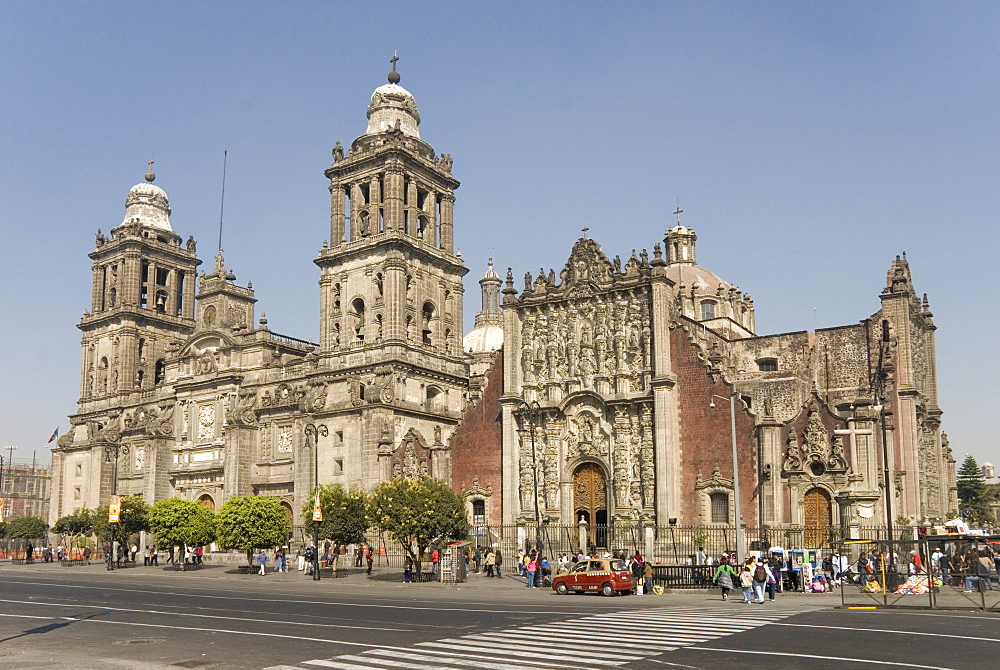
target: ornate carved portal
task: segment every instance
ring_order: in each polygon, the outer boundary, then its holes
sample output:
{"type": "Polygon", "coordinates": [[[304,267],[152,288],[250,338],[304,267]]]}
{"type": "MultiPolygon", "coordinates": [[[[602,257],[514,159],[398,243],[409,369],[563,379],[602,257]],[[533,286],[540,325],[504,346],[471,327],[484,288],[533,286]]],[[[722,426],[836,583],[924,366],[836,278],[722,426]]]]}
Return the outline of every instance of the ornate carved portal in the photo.
{"type": "Polygon", "coordinates": [[[806,493],[804,499],[804,511],[805,541],[808,548],[820,547],[829,539],[829,528],[832,523],[832,508],[830,495],[824,490],[819,488],[813,488],[806,493]]]}
{"type": "Polygon", "coordinates": [[[608,503],[607,484],[603,470],[596,463],[585,463],[576,469],[574,476],[574,508],[577,521],[583,520],[589,523],[589,542],[599,547],[607,547],[608,503]]]}

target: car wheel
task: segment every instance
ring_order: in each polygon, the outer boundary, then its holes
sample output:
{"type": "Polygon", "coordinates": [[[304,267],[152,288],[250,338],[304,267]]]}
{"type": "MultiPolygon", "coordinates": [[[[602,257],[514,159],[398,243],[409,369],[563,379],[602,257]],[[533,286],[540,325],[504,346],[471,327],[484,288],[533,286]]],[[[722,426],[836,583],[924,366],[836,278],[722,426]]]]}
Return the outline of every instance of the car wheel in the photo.
{"type": "Polygon", "coordinates": [[[555,591],[556,589],[557,594],[561,595],[565,595],[568,593],[568,589],[565,583],[561,582],[556,585],[555,591]]]}
{"type": "Polygon", "coordinates": [[[613,587],[610,583],[604,583],[601,588],[602,595],[607,596],[614,596],[616,592],[613,587]]]}

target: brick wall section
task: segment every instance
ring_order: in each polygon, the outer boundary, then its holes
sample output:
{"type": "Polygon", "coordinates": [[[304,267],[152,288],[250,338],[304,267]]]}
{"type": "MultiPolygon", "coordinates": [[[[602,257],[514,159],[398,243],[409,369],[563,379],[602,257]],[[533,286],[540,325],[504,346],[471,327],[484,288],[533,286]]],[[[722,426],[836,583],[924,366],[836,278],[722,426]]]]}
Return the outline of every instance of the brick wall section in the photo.
{"type": "Polygon", "coordinates": [[[492,367],[487,373],[481,400],[467,408],[451,439],[452,488],[460,494],[464,488],[472,485],[474,477],[478,476],[479,485],[492,489],[492,495],[488,498],[487,507],[488,523],[493,524],[502,524],[502,435],[500,417],[501,410],[499,400],[503,390],[503,352],[499,351],[492,367]]]}
{"type": "MultiPolygon", "coordinates": [[[[689,341],[683,329],[677,328],[671,332],[671,351],[673,371],[677,376],[681,454],[682,509],[678,515],[681,524],[708,524],[712,519],[701,517],[701,497],[695,494],[695,487],[699,472],[703,479],[709,479],[717,465],[722,477],[729,479],[733,474],[730,412],[727,400],[716,400],[716,408],[710,408],[713,394],[729,399],[733,388],[720,380],[714,383],[707,371],[706,363],[698,359],[698,349],[689,341]]],[[[741,491],[741,515],[746,525],[756,525],[757,509],[756,491],[757,451],[754,422],[740,401],[736,404],[737,443],[741,491]]]]}

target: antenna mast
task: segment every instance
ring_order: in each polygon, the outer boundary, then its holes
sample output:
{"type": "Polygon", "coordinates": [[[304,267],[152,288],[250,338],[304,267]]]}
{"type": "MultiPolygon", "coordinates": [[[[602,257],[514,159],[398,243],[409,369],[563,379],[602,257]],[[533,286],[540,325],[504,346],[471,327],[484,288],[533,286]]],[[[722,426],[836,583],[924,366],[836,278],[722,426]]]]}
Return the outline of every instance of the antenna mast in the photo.
{"type": "Polygon", "coordinates": [[[224,206],[225,184],[227,161],[227,150],[224,150],[224,163],[222,183],[222,189],[220,211],[219,236],[218,241],[218,250],[222,251],[222,242],[223,220],[224,206]]]}

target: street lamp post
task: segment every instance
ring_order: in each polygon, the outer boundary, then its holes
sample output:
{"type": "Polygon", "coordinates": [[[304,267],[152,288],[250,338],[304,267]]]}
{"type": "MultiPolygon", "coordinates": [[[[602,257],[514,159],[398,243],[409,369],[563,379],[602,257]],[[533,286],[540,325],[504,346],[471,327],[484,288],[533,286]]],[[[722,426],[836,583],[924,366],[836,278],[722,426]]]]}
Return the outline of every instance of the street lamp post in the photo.
{"type": "MultiPolygon", "coordinates": [[[[326,425],[322,424],[317,425],[312,423],[308,423],[304,427],[303,431],[307,438],[305,446],[309,447],[309,438],[312,437],[312,447],[314,458],[313,479],[314,485],[313,489],[314,495],[318,496],[319,492],[318,475],[318,436],[324,436],[325,437],[329,435],[328,429],[326,425]]],[[[319,533],[320,520],[314,518],[314,553],[313,580],[320,580],[319,533]]]]}
{"type": "MultiPolygon", "coordinates": [[[[537,560],[540,565],[541,559],[542,547],[540,534],[541,530],[541,515],[538,491],[538,466],[535,435],[535,431],[542,426],[543,416],[541,406],[537,401],[526,402],[522,400],[515,411],[529,427],[531,446],[533,478],[533,491],[535,522],[535,546],[537,553],[537,560]]],[[[536,568],[535,579],[535,587],[541,583],[541,570],[536,568]]]]}
{"type": "MultiPolygon", "coordinates": [[[[112,490],[111,495],[113,499],[117,494],[118,462],[120,455],[129,455],[129,445],[118,442],[105,442],[104,449],[106,458],[105,462],[110,463],[113,455],[114,458],[112,476],[112,490]]],[[[117,552],[115,546],[116,538],[116,534],[118,523],[109,521],[110,533],[110,554],[107,561],[107,570],[114,570],[117,557],[117,552]]]]}
{"type": "Polygon", "coordinates": [[[736,530],[736,547],[737,559],[741,561],[746,557],[744,553],[739,478],[735,407],[736,395],[734,391],[731,396],[727,398],[713,394],[710,403],[710,408],[715,408],[714,398],[729,402],[730,406],[732,452],[734,507],[736,530]]]}

